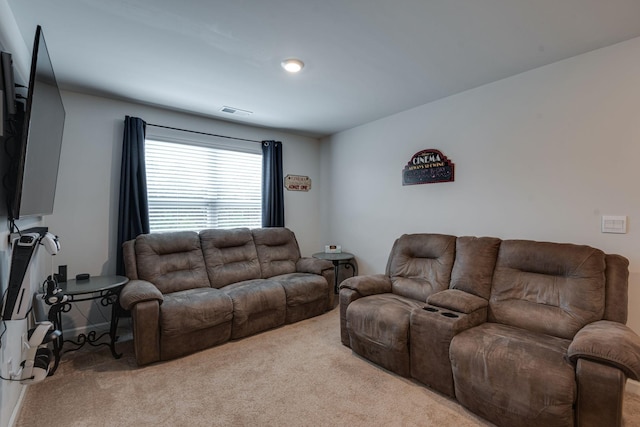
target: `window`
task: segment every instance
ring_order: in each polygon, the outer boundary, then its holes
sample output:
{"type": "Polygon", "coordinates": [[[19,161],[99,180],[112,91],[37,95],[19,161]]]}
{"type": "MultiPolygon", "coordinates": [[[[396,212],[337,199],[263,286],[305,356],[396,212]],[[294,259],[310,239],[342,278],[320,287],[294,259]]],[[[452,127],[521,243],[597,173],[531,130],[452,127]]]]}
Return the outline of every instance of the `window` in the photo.
{"type": "Polygon", "coordinates": [[[208,228],[261,227],[261,200],[262,156],[260,146],[254,143],[252,147],[234,148],[222,145],[203,144],[192,141],[165,141],[157,139],[146,139],[145,148],[148,198],[149,202],[150,232],[158,232],[192,230],[197,231],[208,228]]]}

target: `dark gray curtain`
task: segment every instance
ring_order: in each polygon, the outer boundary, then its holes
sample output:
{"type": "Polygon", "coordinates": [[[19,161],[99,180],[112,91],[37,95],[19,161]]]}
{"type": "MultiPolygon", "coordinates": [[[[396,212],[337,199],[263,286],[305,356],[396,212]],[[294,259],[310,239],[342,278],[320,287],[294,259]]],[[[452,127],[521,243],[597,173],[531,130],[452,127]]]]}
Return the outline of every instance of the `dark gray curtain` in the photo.
{"type": "Polygon", "coordinates": [[[140,234],[149,233],[149,220],[145,162],[144,145],[146,130],[146,124],[141,118],[126,116],[124,126],[123,147],[121,167],[118,228],[117,255],[117,274],[125,275],[122,248],[123,243],[134,238],[140,234]]]}
{"type": "Polygon", "coordinates": [[[263,160],[262,195],[262,227],[284,227],[284,190],[282,152],[282,143],[278,141],[262,141],[263,160]]]}

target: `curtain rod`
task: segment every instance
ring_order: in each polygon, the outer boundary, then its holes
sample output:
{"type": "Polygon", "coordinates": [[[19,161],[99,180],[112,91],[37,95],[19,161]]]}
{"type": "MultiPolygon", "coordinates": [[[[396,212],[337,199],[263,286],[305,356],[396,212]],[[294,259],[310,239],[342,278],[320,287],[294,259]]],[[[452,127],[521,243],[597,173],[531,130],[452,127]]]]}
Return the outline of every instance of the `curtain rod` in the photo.
{"type": "Polygon", "coordinates": [[[190,130],[173,127],[166,126],[148,123],[145,125],[155,127],[168,129],[191,133],[204,135],[217,137],[230,139],[250,142],[254,142],[262,144],[263,141],[254,140],[228,136],[210,133],[190,130]]]}

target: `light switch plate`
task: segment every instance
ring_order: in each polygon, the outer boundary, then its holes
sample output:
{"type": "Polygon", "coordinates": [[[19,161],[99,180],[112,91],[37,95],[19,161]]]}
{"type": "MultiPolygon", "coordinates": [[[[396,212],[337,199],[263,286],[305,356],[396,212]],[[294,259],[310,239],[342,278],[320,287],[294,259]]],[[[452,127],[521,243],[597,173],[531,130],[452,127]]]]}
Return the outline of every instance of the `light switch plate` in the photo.
{"type": "Polygon", "coordinates": [[[608,233],[627,234],[627,216],[614,216],[606,215],[602,217],[602,227],[601,229],[602,233],[608,233]]]}

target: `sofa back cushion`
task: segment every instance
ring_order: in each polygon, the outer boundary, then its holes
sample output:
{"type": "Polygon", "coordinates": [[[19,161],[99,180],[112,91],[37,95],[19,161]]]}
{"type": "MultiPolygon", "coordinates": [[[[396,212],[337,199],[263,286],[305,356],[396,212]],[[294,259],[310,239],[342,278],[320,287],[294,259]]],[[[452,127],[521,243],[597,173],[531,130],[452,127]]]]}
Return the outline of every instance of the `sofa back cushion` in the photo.
{"type": "Polygon", "coordinates": [[[406,234],[395,240],[387,265],[387,274],[391,280],[393,293],[399,295],[425,302],[431,294],[448,288],[455,255],[456,237],[447,235],[435,234],[406,234]]]}
{"type": "Polygon", "coordinates": [[[207,273],[212,287],[220,288],[229,284],[252,279],[258,279],[262,276],[252,233],[247,227],[227,230],[219,229],[204,230],[200,232],[200,239],[207,273]]]}
{"type": "Polygon", "coordinates": [[[210,286],[201,249],[199,235],[195,232],[170,232],[141,235],[136,238],[135,249],[137,264],[137,272],[139,279],[151,282],[164,294],[183,290],[210,286]]]}
{"type": "Polygon", "coordinates": [[[294,234],[291,230],[281,227],[271,227],[267,228],[257,228],[252,230],[253,237],[255,243],[262,276],[262,278],[268,278],[279,275],[296,272],[296,263],[300,257],[299,247],[294,234]]]}
{"type": "Polygon", "coordinates": [[[537,332],[562,338],[572,339],[576,332],[588,323],[602,319],[605,305],[605,254],[600,250],[586,246],[567,244],[514,240],[506,240],[501,243],[495,270],[489,305],[489,321],[520,327],[537,332]]]}
{"type": "Polygon", "coordinates": [[[491,285],[501,239],[490,237],[478,237],[464,236],[457,238],[455,260],[453,267],[450,286],[451,289],[457,289],[483,298],[488,300],[491,292],[491,285]]]}

